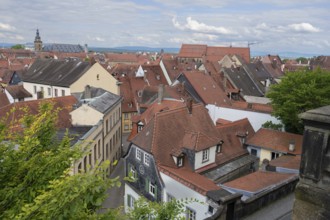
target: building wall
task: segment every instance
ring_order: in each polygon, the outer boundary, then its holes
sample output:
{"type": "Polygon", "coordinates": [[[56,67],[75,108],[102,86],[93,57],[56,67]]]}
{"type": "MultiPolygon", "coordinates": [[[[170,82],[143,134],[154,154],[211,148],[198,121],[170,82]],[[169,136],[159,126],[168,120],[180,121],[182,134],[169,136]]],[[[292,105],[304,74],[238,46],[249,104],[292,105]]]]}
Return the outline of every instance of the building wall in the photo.
{"type": "Polygon", "coordinates": [[[33,97],[29,98],[26,98],[25,101],[34,100],[35,100],[39,97],[37,97],[37,93],[43,91],[43,98],[49,98],[56,97],[67,96],[71,95],[71,93],[70,88],[66,87],[55,86],[40,84],[27,82],[23,82],[23,86],[27,91],[31,93],[33,97]]]}
{"type": "Polygon", "coordinates": [[[120,95],[119,88],[117,84],[117,80],[99,64],[95,63],[88,71],[75,82],[70,86],[71,91],[72,93],[83,92],[85,88],[86,85],[88,85],[99,88],[105,89],[105,90],[115,94],[120,95]]]}
{"type": "Polygon", "coordinates": [[[130,172],[130,167],[134,168],[136,175],[136,181],[127,183],[136,191],[141,195],[152,201],[158,201],[158,202],[162,200],[162,186],[154,160],[152,155],[144,151],[135,145],[131,145],[130,149],[125,159],[125,169],[126,167],[125,173],[127,177],[130,172]],[[155,195],[149,194],[149,183],[151,182],[156,186],[156,190],[155,195]],[[140,161],[136,156],[136,151],[137,147],[142,153],[140,161]],[[148,155],[150,160],[149,165],[146,165],[144,161],[146,155],[148,155]]]}
{"type": "Polygon", "coordinates": [[[276,124],[281,124],[281,122],[270,114],[257,112],[242,110],[235,109],[229,108],[219,107],[212,105],[208,105],[205,107],[209,110],[209,114],[214,123],[215,123],[218,118],[220,118],[232,121],[240,120],[241,119],[248,118],[252,126],[255,131],[259,130],[265,122],[270,121],[271,121],[276,124]]]}
{"type": "Polygon", "coordinates": [[[84,155],[84,157],[76,161],[75,160],[74,167],[74,171],[73,169],[74,174],[78,173],[81,169],[86,171],[91,168],[98,164],[102,161],[103,155],[103,139],[102,132],[103,128],[101,120],[99,123],[98,123],[87,133],[85,135],[77,144],[82,146],[85,150],[87,152],[89,152],[89,154],[84,155]]]}
{"type": "Polygon", "coordinates": [[[128,213],[130,209],[130,207],[128,207],[128,196],[129,196],[133,197],[135,201],[139,199],[140,197],[140,195],[136,192],[135,191],[131,186],[126,183],[125,182],[125,187],[124,191],[125,189],[124,202],[124,209],[125,213],[128,213]]]}
{"type": "MultiPolygon", "coordinates": [[[[160,173],[161,179],[163,180],[165,187],[163,193],[163,201],[167,202],[168,200],[168,195],[172,196],[173,197],[178,200],[181,199],[186,200],[187,198],[187,204],[184,206],[188,207],[196,212],[196,219],[204,219],[213,215],[208,212],[208,205],[206,196],[200,194],[186,186],[169,176],[161,172],[160,173]],[[198,201],[189,201],[192,199],[196,199],[198,201]]],[[[214,210],[215,214],[216,210],[214,210]]],[[[185,214],[182,215],[185,216],[185,214]]]]}
{"type": "Polygon", "coordinates": [[[137,114],[136,112],[126,112],[124,113],[123,111],[122,116],[122,132],[125,133],[130,133],[132,129],[132,120],[131,120],[133,116],[137,114]]]}
{"type": "Polygon", "coordinates": [[[103,114],[87,105],[88,104],[83,104],[83,105],[76,109],[71,112],[70,113],[72,121],[72,125],[77,126],[81,126],[88,125],[92,126],[98,123],[103,118],[103,114]]]}
{"type": "Polygon", "coordinates": [[[109,113],[104,116],[103,121],[103,126],[104,146],[104,150],[103,154],[104,156],[104,160],[109,160],[111,163],[109,170],[109,173],[111,173],[114,167],[114,162],[120,159],[121,155],[122,155],[121,148],[122,143],[121,122],[121,106],[120,101],[109,113]]]}
{"type": "Polygon", "coordinates": [[[209,159],[206,161],[204,163],[202,159],[203,155],[203,151],[197,152],[196,151],[195,162],[195,170],[196,170],[203,167],[213,163],[215,162],[216,152],[216,146],[212,146],[214,147],[209,148],[209,159]]]}

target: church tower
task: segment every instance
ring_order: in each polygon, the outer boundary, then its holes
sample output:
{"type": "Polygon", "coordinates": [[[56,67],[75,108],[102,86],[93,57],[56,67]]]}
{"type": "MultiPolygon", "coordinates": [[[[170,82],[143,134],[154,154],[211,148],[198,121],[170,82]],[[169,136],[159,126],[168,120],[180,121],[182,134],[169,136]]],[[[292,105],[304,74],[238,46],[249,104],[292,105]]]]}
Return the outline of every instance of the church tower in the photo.
{"type": "Polygon", "coordinates": [[[39,52],[42,51],[42,42],[39,34],[39,30],[37,28],[36,33],[36,34],[34,42],[34,47],[35,51],[39,52]]]}

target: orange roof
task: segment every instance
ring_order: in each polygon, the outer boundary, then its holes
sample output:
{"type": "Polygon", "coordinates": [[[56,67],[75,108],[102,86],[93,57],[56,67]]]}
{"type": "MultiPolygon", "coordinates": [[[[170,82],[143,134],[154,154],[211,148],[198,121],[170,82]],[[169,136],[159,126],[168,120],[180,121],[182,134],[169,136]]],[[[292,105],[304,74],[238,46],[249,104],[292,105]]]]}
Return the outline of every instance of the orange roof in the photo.
{"type": "Polygon", "coordinates": [[[162,172],[167,175],[171,177],[184,185],[205,196],[207,192],[213,190],[217,190],[222,189],[214,183],[214,182],[200,174],[194,172],[188,169],[182,168],[178,169],[165,166],[158,166],[160,172],[162,172]]]}
{"type": "Polygon", "coordinates": [[[273,172],[259,171],[257,171],[242,177],[229,182],[223,184],[224,186],[232,188],[246,191],[251,192],[257,192],[265,189],[269,187],[274,187],[275,185],[279,185],[288,181],[298,178],[299,177],[295,174],[289,174],[273,172]]]}
{"type": "Polygon", "coordinates": [[[184,75],[205,104],[213,104],[217,106],[224,104],[230,103],[230,101],[225,92],[213,79],[211,76],[200,71],[188,71],[183,73],[184,75]]]}
{"type": "Polygon", "coordinates": [[[301,161],[301,156],[298,156],[284,155],[282,156],[270,161],[269,164],[269,165],[277,167],[281,167],[291,169],[299,170],[301,161]]]}
{"type": "Polygon", "coordinates": [[[17,121],[25,115],[24,108],[27,108],[30,114],[37,114],[39,111],[39,107],[41,103],[48,102],[54,102],[54,109],[59,108],[61,109],[58,114],[58,119],[57,128],[67,128],[71,127],[71,117],[69,113],[73,110],[73,105],[76,104],[77,100],[74,96],[66,96],[62,97],[59,97],[47,99],[42,99],[29,101],[19,102],[14,103],[1,108],[0,109],[0,118],[5,119],[8,125],[12,122],[16,120],[16,124],[14,126],[14,131],[18,131],[22,129],[20,123],[17,121]],[[16,110],[12,113],[13,108],[16,110]]]}
{"type": "Polygon", "coordinates": [[[248,140],[254,136],[255,132],[252,126],[247,118],[246,118],[239,120],[229,123],[217,126],[217,130],[221,139],[224,143],[223,142],[222,152],[216,156],[216,162],[217,164],[221,164],[229,162],[229,161],[241,156],[248,154],[247,150],[243,148],[241,141],[237,134],[247,134],[246,139],[247,140],[248,140]]]}
{"type": "MultiPolygon", "coordinates": [[[[176,167],[176,166],[171,155],[172,152],[184,148],[184,136],[190,133],[202,135],[204,140],[208,140],[209,147],[214,146],[220,141],[218,133],[208,113],[208,111],[201,103],[196,105],[193,105],[192,114],[189,114],[187,107],[183,107],[156,113],[150,122],[145,126],[141,132],[136,135],[132,142],[146,151],[152,153],[159,164],[172,167],[176,167]]],[[[200,145],[196,142],[195,143],[199,148],[204,148],[206,143],[200,145]]],[[[201,140],[196,137],[195,141],[201,140]]]]}
{"type": "Polygon", "coordinates": [[[207,46],[207,45],[189,44],[182,44],[182,45],[179,52],[178,57],[185,58],[202,58],[205,54],[206,56],[207,46]]]}
{"type": "Polygon", "coordinates": [[[250,61],[250,48],[248,47],[224,47],[212,46],[208,46],[207,48],[206,59],[212,61],[219,61],[226,55],[235,55],[233,54],[240,55],[248,64],[250,61]]]}
{"type": "Polygon", "coordinates": [[[275,151],[280,152],[298,155],[301,155],[302,151],[302,146],[303,136],[301,135],[285,132],[270,129],[260,128],[251,139],[247,141],[247,144],[275,151]],[[293,141],[295,145],[295,147],[294,151],[289,151],[289,146],[293,141]]]}

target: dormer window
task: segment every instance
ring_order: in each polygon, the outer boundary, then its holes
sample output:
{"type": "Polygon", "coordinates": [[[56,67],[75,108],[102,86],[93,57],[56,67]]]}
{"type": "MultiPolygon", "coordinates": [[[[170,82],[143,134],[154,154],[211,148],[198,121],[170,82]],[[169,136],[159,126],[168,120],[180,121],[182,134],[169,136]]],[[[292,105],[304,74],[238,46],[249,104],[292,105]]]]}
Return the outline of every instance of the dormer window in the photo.
{"type": "Polygon", "coordinates": [[[216,146],[216,153],[221,153],[222,151],[222,146],[224,142],[222,141],[220,141],[216,146]]]}
{"type": "Polygon", "coordinates": [[[139,121],[141,122],[138,122],[137,126],[138,124],[138,132],[142,131],[142,130],[144,126],[143,122],[139,121]]]}
{"type": "Polygon", "coordinates": [[[178,167],[182,167],[183,165],[183,158],[184,160],[183,156],[181,156],[177,158],[177,165],[178,167]]]}
{"type": "Polygon", "coordinates": [[[209,160],[209,149],[205,149],[207,150],[203,150],[202,155],[202,162],[205,162],[209,160]]]}

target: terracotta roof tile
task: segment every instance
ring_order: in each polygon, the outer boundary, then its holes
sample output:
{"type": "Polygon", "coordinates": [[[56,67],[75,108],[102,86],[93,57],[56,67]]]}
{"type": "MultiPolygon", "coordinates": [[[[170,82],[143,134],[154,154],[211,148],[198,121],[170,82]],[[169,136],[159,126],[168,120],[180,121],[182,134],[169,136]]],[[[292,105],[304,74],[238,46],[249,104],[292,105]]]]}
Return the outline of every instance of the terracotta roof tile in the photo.
{"type": "MultiPolygon", "coordinates": [[[[65,96],[61,97],[46,99],[42,99],[29,101],[19,102],[14,103],[1,108],[0,109],[0,118],[6,120],[8,125],[14,120],[18,120],[24,116],[25,112],[21,109],[27,108],[30,114],[38,114],[40,104],[46,102],[53,102],[55,108],[60,108],[61,110],[59,111],[57,127],[60,128],[67,128],[71,127],[71,117],[69,113],[72,111],[74,103],[76,105],[77,99],[73,96],[65,96]],[[14,113],[10,111],[13,109],[17,109],[14,113]],[[9,116],[6,115],[9,114],[9,116]]],[[[13,126],[15,131],[21,130],[20,122],[13,126]]]]}
{"type": "Polygon", "coordinates": [[[281,167],[291,169],[299,170],[300,166],[301,158],[301,156],[300,156],[282,155],[282,156],[270,161],[269,164],[269,165],[277,167],[281,167]]]}
{"type": "Polygon", "coordinates": [[[185,58],[202,58],[205,54],[206,56],[207,46],[207,45],[189,44],[182,44],[182,45],[179,52],[178,57],[185,58]]]}
{"type": "Polygon", "coordinates": [[[6,94],[2,92],[0,92],[0,109],[5,106],[9,105],[10,103],[8,99],[6,94]]]}
{"type": "Polygon", "coordinates": [[[217,130],[222,141],[224,142],[222,146],[222,152],[216,156],[216,163],[219,164],[223,164],[228,162],[238,157],[244,156],[244,155],[248,154],[247,150],[243,148],[242,143],[240,139],[237,134],[242,133],[246,134],[247,132],[246,140],[248,140],[253,137],[255,133],[253,128],[248,119],[244,118],[245,119],[238,120],[231,123],[228,123],[223,125],[219,125],[217,126],[217,130]]]}
{"type": "Polygon", "coordinates": [[[270,129],[260,128],[256,133],[251,139],[247,141],[247,144],[250,145],[260,147],[271,150],[279,152],[287,153],[297,155],[301,155],[302,151],[302,146],[303,136],[301,135],[285,132],[270,129]],[[289,151],[289,146],[293,141],[295,145],[295,147],[294,151],[289,151]]]}
{"type": "Polygon", "coordinates": [[[32,94],[29,93],[23,86],[24,85],[10,85],[6,87],[6,89],[11,96],[15,99],[21,99],[25,98],[32,97],[32,94]]]}
{"type": "Polygon", "coordinates": [[[217,190],[222,189],[214,183],[214,182],[203,176],[188,169],[182,168],[178,169],[165,166],[158,166],[159,170],[165,174],[169,176],[186,186],[192,189],[197,192],[201,193],[202,195],[206,195],[207,192],[213,190],[217,190]]]}
{"type": "Polygon", "coordinates": [[[253,173],[252,173],[242,177],[229,182],[222,184],[227,187],[228,187],[242,190],[250,192],[256,192],[264,190],[267,188],[276,186],[286,182],[297,178],[297,174],[288,174],[273,172],[258,171],[253,173]]]}
{"type": "Polygon", "coordinates": [[[201,98],[205,104],[213,104],[219,106],[223,104],[229,104],[230,102],[229,98],[227,97],[225,92],[213,79],[210,75],[202,73],[203,72],[197,71],[188,71],[183,73],[186,78],[201,98]]]}

